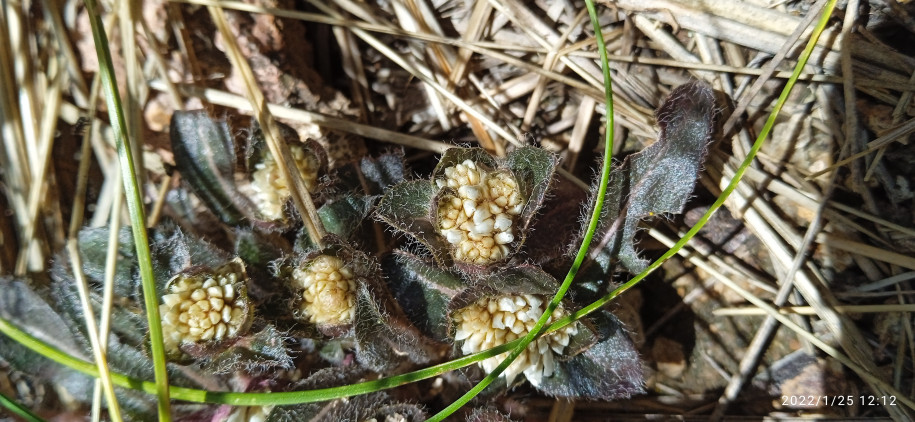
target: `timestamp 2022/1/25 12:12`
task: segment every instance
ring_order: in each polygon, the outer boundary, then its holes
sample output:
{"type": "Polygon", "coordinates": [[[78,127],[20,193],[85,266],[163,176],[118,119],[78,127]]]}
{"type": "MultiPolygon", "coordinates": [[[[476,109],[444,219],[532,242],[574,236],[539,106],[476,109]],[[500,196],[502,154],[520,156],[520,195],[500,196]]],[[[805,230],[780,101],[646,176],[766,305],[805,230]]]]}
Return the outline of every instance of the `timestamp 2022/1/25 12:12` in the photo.
{"type": "Polygon", "coordinates": [[[781,395],[782,406],[791,408],[804,407],[817,407],[850,406],[857,405],[864,406],[883,406],[887,405],[896,406],[896,396],[852,395],[781,395]]]}

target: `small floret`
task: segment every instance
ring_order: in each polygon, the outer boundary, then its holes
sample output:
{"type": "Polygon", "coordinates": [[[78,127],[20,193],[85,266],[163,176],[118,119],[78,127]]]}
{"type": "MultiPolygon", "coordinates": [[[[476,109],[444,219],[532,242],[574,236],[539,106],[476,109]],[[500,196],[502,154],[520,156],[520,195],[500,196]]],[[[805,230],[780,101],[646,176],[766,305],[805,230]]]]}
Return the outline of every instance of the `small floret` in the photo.
{"type": "MultiPolygon", "coordinates": [[[[250,196],[264,219],[272,221],[283,219],[284,205],[291,196],[290,186],[286,184],[286,179],[281,175],[276,161],[270,153],[265,151],[261,162],[255,164],[251,177],[252,181],[250,188],[251,192],[250,196]]],[[[300,145],[290,145],[289,147],[298,170],[308,190],[313,191],[317,185],[318,174],[320,166],[318,158],[300,145]]]]}

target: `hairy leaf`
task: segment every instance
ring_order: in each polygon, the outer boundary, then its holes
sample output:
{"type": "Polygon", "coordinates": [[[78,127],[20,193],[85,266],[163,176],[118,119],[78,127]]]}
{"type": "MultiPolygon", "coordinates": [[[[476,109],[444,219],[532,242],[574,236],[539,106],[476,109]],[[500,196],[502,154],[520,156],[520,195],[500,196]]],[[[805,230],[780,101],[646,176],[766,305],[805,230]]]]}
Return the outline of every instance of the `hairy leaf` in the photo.
{"type": "MultiPolygon", "coordinates": [[[[108,227],[92,228],[87,227],[80,230],[78,243],[81,257],[83,262],[83,271],[89,280],[99,283],[103,283],[109,243],[109,231],[108,227]]],[[[124,297],[137,297],[140,289],[139,280],[136,275],[137,263],[132,233],[129,227],[123,227],[118,234],[119,244],[117,258],[117,265],[115,273],[115,294],[124,297]]]]}
{"type": "MultiPolygon", "coordinates": [[[[356,383],[366,375],[365,370],[354,364],[349,366],[324,368],[311,374],[305,379],[290,386],[290,390],[301,391],[339,386],[356,383]]],[[[293,422],[321,420],[336,407],[346,406],[349,399],[342,401],[327,401],[286,406],[274,406],[267,419],[267,422],[293,422]]],[[[353,420],[364,420],[362,419],[349,419],[353,420]]]]}
{"type": "Polygon", "coordinates": [[[360,226],[370,212],[373,202],[373,197],[365,196],[346,195],[335,200],[329,202],[325,204],[318,209],[318,215],[326,231],[336,235],[344,239],[348,239],[360,226]]]}
{"type": "Polygon", "coordinates": [[[544,377],[538,389],[547,394],[552,396],[601,400],[611,400],[625,398],[644,392],[641,362],[633,345],[617,318],[607,311],[600,311],[593,316],[600,338],[597,344],[568,360],[559,362],[552,376],[544,377]]]}
{"type": "Polygon", "coordinates": [[[598,241],[591,257],[608,270],[612,261],[616,259],[629,271],[635,273],[641,272],[648,263],[637,256],[633,239],[640,220],[660,214],[681,212],[694,187],[711,138],[715,111],[715,101],[711,87],[701,82],[692,82],[675,88],[657,111],[656,116],[661,130],[659,139],[655,143],[638,153],[632,155],[611,172],[599,228],[595,237],[598,241]]]}
{"type": "Polygon", "coordinates": [[[345,400],[277,407],[270,413],[267,422],[298,422],[302,421],[315,422],[363,421],[390,421],[417,422],[425,420],[425,412],[417,406],[412,404],[392,402],[387,393],[381,392],[377,392],[351,397],[345,400]]]}
{"type": "Polygon", "coordinates": [[[380,195],[390,186],[403,182],[405,178],[405,171],[402,152],[384,154],[374,159],[366,157],[361,160],[360,164],[360,168],[365,180],[367,187],[366,193],[372,195],[380,195]]]}
{"type": "MultiPolygon", "coordinates": [[[[65,319],[25,282],[10,278],[0,278],[0,316],[10,321],[14,321],[19,328],[54,347],[67,351],[80,358],[88,360],[90,355],[84,354],[81,344],[68,329],[65,319]]],[[[52,369],[45,366],[33,366],[36,368],[52,369]]],[[[0,350],[0,355],[4,355],[5,348],[0,350]]]]}
{"type": "MultiPolygon", "coordinates": [[[[491,265],[505,260],[519,250],[527,235],[529,224],[541,205],[551,184],[558,160],[554,155],[535,147],[523,147],[511,153],[504,161],[497,159],[481,148],[450,148],[443,155],[435,169],[430,180],[418,180],[401,183],[387,190],[378,207],[379,218],[396,228],[408,234],[429,248],[439,265],[450,266],[455,265],[463,271],[474,273],[484,272],[491,265]],[[458,194],[454,186],[439,187],[436,182],[446,177],[446,170],[468,161],[473,162],[475,167],[484,173],[481,180],[475,183],[479,189],[494,177],[508,175],[516,181],[523,206],[511,225],[514,229],[507,243],[507,252],[501,252],[491,262],[477,261],[473,258],[454,261],[451,254],[460,246],[450,244],[439,230],[438,224],[440,201],[458,194]]],[[[470,244],[465,242],[459,247],[466,247],[470,244]]],[[[482,192],[491,192],[485,186],[482,192]]],[[[488,257],[488,253],[480,256],[488,257]]]]}
{"type": "Polygon", "coordinates": [[[517,179],[525,198],[529,198],[521,214],[521,234],[526,235],[531,219],[540,207],[550,187],[558,161],[557,157],[543,149],[531,147],[523,147],[512,152],[507,158],[507,165],[517,179]]]}
{"type": "Polygon", "coordinates": [[[503,414],[493,407],[488,407],[484,408],[476,408],[467,416],[466,421],[469,422],[512,422],[512,419],[508,416],[503,414]]]}
{"type": "Polygon", "coordinates": [[[201,364],[202,368],[217,374],[230,374],[237,371],[241,371],[248,374],[256,375],[289,369],[293,367],[293,360],[285,344],[285,336],[272,325],[268,325],[256,333],[238,338],[225,350],[208,358],[201,364]]]}
{"type": "Polygon", "coordinates": [[[152,234],[150,243],[153,262],[153,267],[156,278],[157,286],[160,292],[164,292],[166,283],[179,272],[193,266],[203,266],[213,268],[221,266],[233,258],[230,254],[202,239],[187,235],[179,228],[173,225],[164,224],[152,234]]]}
{"type": "Polygon", "coordinates": [[[415,180],[401,183],[390,188],[386,191],[377,207],[379,218],[388,224],[401,231],[409,234],[427,246],[436,256],[437,260],[447,260],[445,252],[449,247],[448,243],[439,234],[432,219],[431,215],[438,189],[434,184],[427,180],[415,180]]]}
{"type": "Polygon", "coordinates": [[[377,372],[383,372],[392,370],[407,362],[422,364],[428,363],[432,358],[431,344],[422,335],[406,318],[382,293],[370,291],[367,284],[361,282],[357,295],[357,305],[354,323],[358,360],[365,366],[377,372]]]}
{"type": "Polygon", "coordinates": [[[171,119],[170,135],[176,166],[182,175],[189,183],[193,190],[221,220],[229,224],[239,224],[245,216],[238,203],[239,199],[234,181],[235,164],[236,160],[234,142],[225,120],[213,120],[203,109],[194,111],[176,111],[171,119]]]}
{"type": "Polygon", "coordinates": [[[382,266],[393,295],[414,325],[426,335],[440,341],[447,341],[449,323],[445,311],[451,299],[466,287],[459,275],[437,267],[405,252],[396,252],[383,259],[382,266]]]}

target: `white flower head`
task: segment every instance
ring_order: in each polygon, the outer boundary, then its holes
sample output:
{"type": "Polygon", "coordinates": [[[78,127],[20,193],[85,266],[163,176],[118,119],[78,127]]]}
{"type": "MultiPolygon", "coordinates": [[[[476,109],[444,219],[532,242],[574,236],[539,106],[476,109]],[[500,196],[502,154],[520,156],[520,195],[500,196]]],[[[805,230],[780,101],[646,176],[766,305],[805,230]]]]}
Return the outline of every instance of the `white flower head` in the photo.
{"type": "Polygon", "coordinates": [[[346,264],[341,258],[330,255],[320,255],[301,266],[293,270],[292,277],[295,288],[301,290],[301,295],[297,311],[300,317],[313,323],[334,325],[351,323],[355,315],[357,282],[351,266],[346,264]]]}
{"type": "MultiPolygon", "coordinates": [[[[276,160],[269,151],[264,151],[262,161],[255,164],[251,177],[251,182],[246,192],[253,202],[264,219],[272,221],[279,220],[284,217],[284,207],[287,201],[291,196],[291,190],[285,178],[281,175],[276,160]]],[[[312,192],[317,185],[320,167],[320,160],[302,145],[289,145],[290,151],[307,189],[312,192]]]]}
{"type": "Polygon", "coordinates": [[[242,335],[250,320],[250,310],[246,293],[247,277],[243,263],[237,258],[229,263],[213,271],[205,271],[194,274],[179,274],[169,281],[166,294],[162,296],[159,310],[161,314],[165,347],[171,354],[180,353],[180,344],[217,342],[242,335]]]}
{"type": "Polygon", "coordinates": [[[451,188],[456,194],[450,193],[441,196],[438,203],[438,219],[437,224],[439,232],[452,247],[452,254],[456,261],[481,265],[487,265],[505,258],[510,252],[510,245],[516,238],[514,227],[518,216],[524,207],[524,201],[517,181],[509,171],[487,171],[469,159],[461,163],[447,168],[443,172],[445,177],[434,181],[440,189],[451,188]]]}
{"type": "MultiPolygon", "coordinates": [[[[541,295],[531,294],[503,294],[498,296],[483,298],[455,312],[452,316],[455,327],[455,340],[460,342],[461,351],[466,355],[478,352],[507,343],[522,337],[529,333],[547,306],[546,300],[541,295]]],[[[549,377],[554,373],[557,355],[561,355],[569,344],[571,337],[578,333],[577,324],[573,323],[551,334],[542,336],[531,343],[502,374],[509,386],[519,374],[523,374],[535,387],[540,385],[544,377],[549,377]]],[[[487,372],[493,371],[509,353],[508,352],[484,360],[478,363],[487,372]]],[[[567,314],[561,306],[554,310],[548,323],[554,322],[567,314]]]]}

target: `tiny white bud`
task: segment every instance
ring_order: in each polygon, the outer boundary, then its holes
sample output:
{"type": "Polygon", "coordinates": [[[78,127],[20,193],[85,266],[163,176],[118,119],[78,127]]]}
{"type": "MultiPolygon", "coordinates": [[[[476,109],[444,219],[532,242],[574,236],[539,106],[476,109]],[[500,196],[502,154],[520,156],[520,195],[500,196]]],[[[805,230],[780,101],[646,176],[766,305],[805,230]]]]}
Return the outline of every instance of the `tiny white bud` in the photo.
{"type": "Polygon", "coordinates": [[[514,236],[509,232],[500,232],[495,235],[494,238],[496,242],[497,243],[501,245],[508,244],[512,242],[514,240],[514,236]]]}

